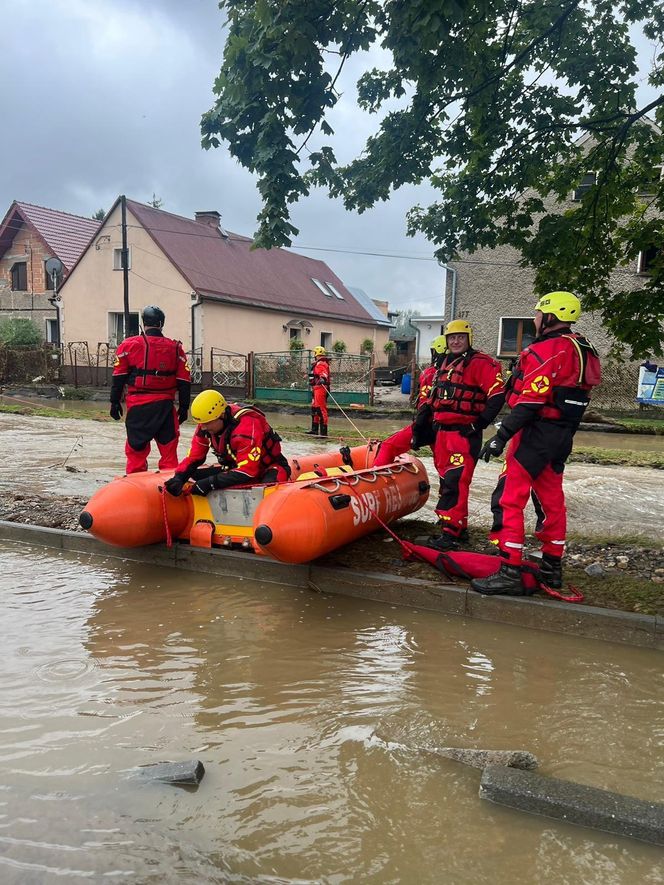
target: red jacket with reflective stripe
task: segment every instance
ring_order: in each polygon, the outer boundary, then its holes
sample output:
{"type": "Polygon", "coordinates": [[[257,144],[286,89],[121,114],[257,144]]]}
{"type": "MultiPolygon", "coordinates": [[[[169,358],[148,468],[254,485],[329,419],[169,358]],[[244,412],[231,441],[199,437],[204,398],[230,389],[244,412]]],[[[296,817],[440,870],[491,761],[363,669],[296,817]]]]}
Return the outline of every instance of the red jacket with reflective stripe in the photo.
{"type": "Polygon", "coordinates": [[[434,364],[424,369],[419,376],[419,384],[418,395],[416,403],[416,407],[421,407],[429,397],[436,374],[437,368],[434,364]]]}
{"type": "MultiPolygon", "coordinates": [[[[587,381],[581,343],[588,347],[586,339],[575,333],[566,331],[551,334],[533,342],[521,352],[511,378],[506,400],[511,410],[520,404],[539,407],[539,417],[543,419],[554,420],[561,418],[561,411],[554,403],[556,388],[568,388],[589,391],[595,385],[587,381]]],[[[600,373],[599,362],[596,355],[589,357],[597,362],[592,368],[595,373],[600,373]]],[[[596,377],[591,379],[596,383],[600,380],[596,377]]]]}
{"type": "Polygon", "coordinates": [[[478,351],[471,351],[456,357],[448,353],[438,370],[430,398],[435,420],[440,426],[474,423],[486,410],[491,413],[485,425],[491,421],[502,405],[505,389],[500,363],[489,355],[478,351]],[[490,408],[489,403],[495,397],[500,397],[500,401],[495,401],[496,408],[490,408]]]}
{"type": "Polygon", "coordinates": [[[318,386],[320,385],[326,387],[329,391],[331,381],[329,361],[326,357],[320,357],[315,360],[310,372],[310,383],[312,387],[318,386]]]}

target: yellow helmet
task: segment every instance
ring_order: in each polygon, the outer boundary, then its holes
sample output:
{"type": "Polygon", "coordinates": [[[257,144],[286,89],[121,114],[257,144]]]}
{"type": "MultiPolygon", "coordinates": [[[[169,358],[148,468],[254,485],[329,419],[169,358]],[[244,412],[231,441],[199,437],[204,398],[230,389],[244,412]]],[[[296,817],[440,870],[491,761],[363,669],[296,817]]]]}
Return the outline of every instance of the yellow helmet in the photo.
{"type": "Polygon", "coordinates": [[[313,350],[314,357],[317,357],[326,355],[326,351],[324,347],[320,345],[314,347],[313,350]]]}
{"type": "Polygon", "coordinates": [[[566,291],[555,291],[542,296],[537,303],[535,307],[535,311],[540,311],[545,314],[552,314],[559,320],[563,322],[575,322],[581,314],[581,305],[578,297],[571,293],[566,291]]]}
{"type": "Polygon", "coordinates": [[[447,350],[447,346],[446,339],[444,335],[439,335],[432,340],[430,346],[433,353],[440,355],[444,354],[447,350]]]}
{"type": "Polygon", "coordinates": [[[470,325],[467,321],[459,319],[453,319],[446,326],[443,334],[445,337],[451,334],[467,334],[469,339],[469,346],[472,345],[473,337],[472,329],[470,325]]]}
{"type": "Polygon", "coordinates": [[[191,417],[198,423],[206,423],[214,420],[222,416],[227,407],[227,402],[223,395],[213,389],[209,389],[203,391],[196,396],[191,405],[191,417]]]}

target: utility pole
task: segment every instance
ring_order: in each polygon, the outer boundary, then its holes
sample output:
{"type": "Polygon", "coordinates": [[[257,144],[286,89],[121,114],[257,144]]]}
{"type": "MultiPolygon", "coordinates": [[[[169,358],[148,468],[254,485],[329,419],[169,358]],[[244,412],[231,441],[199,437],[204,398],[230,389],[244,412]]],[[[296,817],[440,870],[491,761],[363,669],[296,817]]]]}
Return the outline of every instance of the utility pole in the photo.
{"type": "Polygon", "coordinates": [[[121,265],[123,273],[124,316],[124,338],[128,337],[130,333],[129,296],[129,268],[127,238],[126,205],[126,195],[121,195],[121,234],[122,238],[121,261],[121,265]]]}

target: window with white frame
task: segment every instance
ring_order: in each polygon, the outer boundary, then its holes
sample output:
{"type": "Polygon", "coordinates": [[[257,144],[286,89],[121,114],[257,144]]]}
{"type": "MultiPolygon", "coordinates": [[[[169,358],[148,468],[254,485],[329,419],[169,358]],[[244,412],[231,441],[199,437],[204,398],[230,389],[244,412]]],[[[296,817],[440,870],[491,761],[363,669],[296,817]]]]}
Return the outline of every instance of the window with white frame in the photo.
{"type": "Polygon", "coordinates": [[[637,261],[637,273],[647,275],[652,272],[654,262],[662,259],[662,251],[660,247],[654,245],[639,253],[637,261]]]}
{"type": "MultiPolygon", "coordinates": [[[[113,270],[122,270],[122,248],[113,248],[113,270]]],[[[131,247],[128,247],[127,252],[127,266],[130,270],[132,265],[131,247]]]]}
{"type": "Polygon", "coordinates": [[[322,346],[327,350],[331,350],[332,344],[333,332],[320,332],[320,345],[322,346]]]}
{"type": "Polygon", "coordinates": [[[332,293],[328,289],[326,285],[319,280],[311,277],[311,280],[322,293],[327,297],[332,297],[332,293]]]}
{"type": "Polygon", "coordinates": [[[535,339],[536,335],[533,318],[524,318],[502,317],[500,321],[498,352],[498,357],[508,357],[517,355],[535,339]]]}
{"type": "Polygon", "coordinates": [[[573,201],[580,201],[585,193],[587,193],[596,183],[596,172],[593,171],[585,174],[573,192],[573,201]]]}
{"type": "Polygon", "coordinates": [[[60,343],[58,335],[58,324],[56,319],[47,318],[45,321],[45,339],[47,343],[59,346],[60,343]]]}
{"type": "Polygon", "coordinates": [[[109,312],[108,316],[109,342],[110,346],[116,346],[127,337],[137,335],[139,331],[139,317],[138,313],[129,313],[129,328],[125,331],[124,312],[109,312]]]}
{"type": "Polygon", "coordinates": [[[341,300],[345,300],[343,296],[334,285],[327,281],[325,281],[325,285],[334,295],[337,299],[341,300]]]}

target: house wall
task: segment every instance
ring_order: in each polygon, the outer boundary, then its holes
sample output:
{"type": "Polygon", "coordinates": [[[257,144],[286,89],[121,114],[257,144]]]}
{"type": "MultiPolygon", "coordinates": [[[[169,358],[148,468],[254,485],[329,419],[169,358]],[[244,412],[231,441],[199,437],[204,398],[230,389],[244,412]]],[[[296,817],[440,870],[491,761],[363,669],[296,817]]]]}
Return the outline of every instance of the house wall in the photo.
{"type": "MultiPolygon", "coordinates": [[[[109,341],[109,313],[124,311],[123,272],[113,269],[114,249],[121,249],[121,210],[119,204],[96,235],[95,241],[84,254],[62,290],[62,336],[65,343],[87,341],[91,348],[109,341]]],[[[129,275],[129,311],[139,313],[145,305],[155,304],[161,307],[166,315],[165,334],[182,340],[186,349],[191,347],[191,287],[160,250],[149,235],[129,211],[127,219],[131,267],[129,275]]]]}
{"type": "MultiPolygon", "coordinates": [[[[468,320],[473,328],[474,346],[500,358],[506,366],[512,358],[498,352],[501,318],[533,318],[537,296],[533,294],[534,272],[518,266],[518,253],[509,246],[491,250],[484,250],[474,253],[470,261],[449,262],[457,272],[455,317],[468,320]]],[[[625,411],[635,409],[639,361],[620,362],[608,356],[615,340],[605,331],[598,312],[584,312],[574,328],[591,339],[602,358],[604,381],[593,393],[593,405],[598,408],[621,410],[625,411]]],[[[632,266],[610,275],[611,290],[628,289],[635,291],[642,288],[644,277],[638,273],[635,261],[632,266]]],[[[447,319],[451,319],[451,275],[449,275],[446,305],[447,319]]],[[[561,279],[560,288],[565,289],[565,281],[561,279]]]]}
{"type": "MultiPolygon", "coordinates": [[[[243,354],[253,351],[280,351],[289,349],[289,333],[283,327],[293,320],[306,320],[312,324],[311,332],[301,331],[305,347],[310,348],[320,343],[320,332],[332,332],[332,342],[343,339],[349,353],[358,353],[364,338],[372,338],[377,358],[388,359],[382,352],[390,329],[280,311],[245,307],[204,299],[193,311],[195,349],[203,346],[203,372],[210,369],[210,351],[211,347],[243,354]]],[[[123,275],[121,270],[113,270],[113,251],[121,247],[121,210],[119,205],[98,232],[95,241],[80,260],[63,290],[62,335],[64,343],[87,341],[92,352],[98,344],[109,341],[109,312],[123,312],[123,275]]],[[[129,294],[130,311],[139,313],[146,304],[159,305],[166,315],[165,334],[181,340],[186,350],[192,349],[192,307],[195,303],[191,286],[164,255],[147,232],[128,210],[127,218],[130,253],[129,294]]]]}
{"type": "MultiPolygon", "coordinates": [[[[331,342],[344,341],[348,353],[359,353],[363,341],[367,338],[373,340],[377,363],[387,364],[387,357],[382,350],[388,338],[389,328],[367,326],[302,314],[269,310],[261,310],[205,300],[201,308],[203,337],[208,350],[212,346],[238,353],[289,351],[289,330],[283,327],[293,320],[306,320],[312,324],[311,329],[302,329],[301,336],[305,348],[310,349],[321,343],[321,332],[331,333],[331,342]]],[[[205,356],[206,363],[209,358],[209,352],[205,356]]]]}
{"type": "Polygon", "coordinates": [[[45,337],[46,330],[45,319],[55,319],[56,315],[55,307],[47,301],[54,294],[46,289],[44,261],[53,256],[36,232],[23,223],[17,233],[9,249],[0,260],[0,317],[11,317],[31,319],[45,337]],[[11,268],[17,262],[27,262],[27,291],[12,291],[11,286],[11,268]]]}

